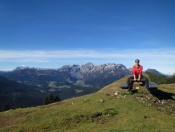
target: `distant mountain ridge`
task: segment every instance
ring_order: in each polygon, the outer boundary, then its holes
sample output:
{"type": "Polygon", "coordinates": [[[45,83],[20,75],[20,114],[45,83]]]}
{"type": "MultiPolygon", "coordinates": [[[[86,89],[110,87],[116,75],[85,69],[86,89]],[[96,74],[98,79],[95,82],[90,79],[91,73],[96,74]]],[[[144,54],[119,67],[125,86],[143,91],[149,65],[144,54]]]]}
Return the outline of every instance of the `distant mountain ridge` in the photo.
{"type": "MultiPolygon", "coordinates": [[[[110,83],[119,79],[127,75],[132,74],[131,72],[131,68],[127,69],[124,65],[120,64],[110,63],[99,65],[94,65],[93,63],[89,62],[83,65],[75,65],[77,64],[69,65],[65,65],[60,68],[55,69],[47,68],[38,68],[25,66],[21,66],[16,68],[12,71],[6,72],[0,72],[0,75],[9,79],[27,84],[34,85],[43,85],[43,81],[55,81],[64,83],[68,84],[69,83],[77,84],[77,81],[80,81],[84,84],[86,84],[99,89],[110,83]]],[[[158,75],[162,75],[162,73],[161,73],[155,69],[148,69],[144,72],[154,73],[152,74],[158,75]]]]}
{"type": "MultiPolygon", "coordinates": [[[[66,83],[70,83],[74,82],[75,83],[80,80],[85,84],[87,84],[97,88],[103,87],[108,84],[127,75],[132,74],[131,69],[132,68],[127,69],[124,65],[120,64],[110,63],[99,65],[94,65],[93,63],[89,62],[83,65],[75,65],[77,64],[69,65],[65,65],[60,68],[38,68],[25,66],[21,66],[16,68],[12,71],[6,72],[0,72],[0,75],[7,78],[11,80],[18,81],[26,84],[35,85],[39,85],[36,83],[40,82],[45,81],[57,81],[66,83]],[[99,79],[101,80],[102,84],[101,86],[100,82],[99,79]]],[[[161,73],[155,69],[150,69],[150,68],[145,71],[145,73],[151,73],[157,75],[162,75],[162,73],[161,73]]],[[[38,84],[41,85],[43,84],[38,84]]]]}
{"type": "Polygon", "coordinates": [[[155,69],[152,69],[148,68],[145,72],[146,73],[151,73],[155,75],[164,75],[155,69]]]}
{"type": "Polygon", "coordinates": [[[69,72],[71,76],[81,79],[83,78],[87,78],[89,76],[96,76],[98,73],[98,75],[104,73],[110,73],[112,74],[119,73],[123,75],[129,74],[129,71],[128,70],[124,65],[120,64],[110,63],[97,66],[96,67],[93,63],[89,62],[87,64],[83,65],[79,66],[81,65],[66,65],[62,67],[59,69],[57,70],[61,72],[63,71],[65,72],[69,72]]]}
{"type": "Polygon", "coordinates": [[[97,66],[90,62],[86,63],[88,64],[80,65],[65,65],[60,68],[56,69],[46,69],[30,67],[27,66],[23,67],[18,67],[12,71],[6,72],[1,73],[1,75],[10,79],[17,81],[23,81],[32,80],[32,78],[40,77],[43,76],[58,77],[57,79],[57,80],[61,79],[59,78],[61,75],[64,79],[67,78],[75,80],[80,79],[89,80],[89,77],[92,78],[105,74],[105,76],[114,75],[116,76],[116,79],[118,79],[126,75],[130,74],[129,70],[123,65],[121,64],[110,63],[97,66]]]}

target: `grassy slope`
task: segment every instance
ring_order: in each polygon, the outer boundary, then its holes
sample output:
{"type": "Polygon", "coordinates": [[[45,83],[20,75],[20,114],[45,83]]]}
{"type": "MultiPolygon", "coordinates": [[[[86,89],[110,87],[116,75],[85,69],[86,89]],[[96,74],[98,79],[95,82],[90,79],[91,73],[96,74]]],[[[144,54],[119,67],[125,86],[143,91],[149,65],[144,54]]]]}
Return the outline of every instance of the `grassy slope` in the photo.
{"type": "MultiPolygon", "coordinates": [[[[120,88],[120,84],[125,81],[126,81],[126,77],[109,85],[104,88],[96,93],[80,97],[70,99],[44,106],[30,108],[11,110],[4,112],[0,113],[0,131],[57,131],[69,131],[73,132],[92,131],[117,131],[121,130],[126,131],[160,131],[175,131],[175,114],[174,110],[169,113],[165,111],[161,111],[161,107],[159,104],[159,110],[156,105],[150,105],[155,98],[150,95],[146,94],[144,90],[141,90],[137,93],[133,95],[128,95],[125,91],[120,88]],[[150,98],[150,102],[144,103],[137,100],[137,97],[145,97],[150,98]],[[117,96],[113,96],[113,94],[117,90],[120,94],[117,96]]],[[[165,85],[160,86],[161,89],[165,89],[167,93],[168,92],[175,92],[175,84],[165,85]]],[[[175,105],[175,101],[170,101],[171,105],[175,105]]]]}

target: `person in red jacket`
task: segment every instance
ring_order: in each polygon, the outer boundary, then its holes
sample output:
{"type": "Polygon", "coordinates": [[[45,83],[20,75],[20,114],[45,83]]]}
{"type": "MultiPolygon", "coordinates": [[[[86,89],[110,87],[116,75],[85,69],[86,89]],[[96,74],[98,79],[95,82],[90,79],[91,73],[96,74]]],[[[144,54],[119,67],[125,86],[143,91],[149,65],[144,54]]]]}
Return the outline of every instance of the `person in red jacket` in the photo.
{"type": "Polygon", "coordinates": [[[145,86],[146,84],[146,88],[149,93],[149,82],[148,78],[142,75],[143,66],[139,64],[140,62],[140,60],[138,59],[135,60],[135,65],[133,66],[132,71],[133,75],[129,77],[127,81],[128,87],[128,91],[131,95],[133,93],[132,90],[133,85],[134,81],[139,81],[137,82],[142,81],[143,83],[145,86]],[[145,80],[143,81],[141,80],[145,80]]]}

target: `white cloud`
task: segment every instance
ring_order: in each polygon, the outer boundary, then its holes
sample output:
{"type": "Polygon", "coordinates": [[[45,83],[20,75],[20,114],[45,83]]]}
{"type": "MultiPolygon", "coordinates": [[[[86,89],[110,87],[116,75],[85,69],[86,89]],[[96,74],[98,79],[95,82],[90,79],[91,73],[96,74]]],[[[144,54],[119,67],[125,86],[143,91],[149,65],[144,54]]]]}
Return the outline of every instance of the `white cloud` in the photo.
{"type": "Polygon", "coordinates": [[[115,51],[109,51],[111,50],[105,51],[86,50],[81,50],[54,50],[50,51],[44,50],[6,50],[0,50],[0,60],[17,59],[26,59],[26,60],[30,59],[34,59],[39,60],[39,59],[47,61],[45,60],[50,59],[57,59],[62,58],[60,59],[69,58],[97,58],[95,59],[102,58],[127,58],[125,59],[134,58],[138,58],[149,59],[153,60],[154,59],[158,60],[163,59],[164,61],[168,60],[175,59],[175,50],[167,51],[146,51],[142,50],[138,52],[133,50],[115,51]]]}
{"type": "Polygon", "coordinates": [[[96,60],[100,59],[104,60],[104,62],[107,60],[118,60],[119,63],[123,63],[125,65],[129,67],[133,64],[135,58],[139,58],[143,64],[147,67],[160,69],[164,69],[163,73],[170,72],[175,72],[175,61],[174,63],[175,57],[175,51],[174,49],[168,50],[169,49],[160,50],[162,49],[156,50],[138,50],[133,50],[135,49],[129,50],[121,50],[123,51],[115,50],[109,50],[109,49],[105,51],[93,50],[78,49],[76,50],[0,50],[0,62],[23,62],[44,63],[48,62],[52,63],[56,60],[58,61],[61,59],[79,59],[80,61],[83,59],[92,59],[96,60]],[[170,68],[165,71],[166,67],[170,68]]]}

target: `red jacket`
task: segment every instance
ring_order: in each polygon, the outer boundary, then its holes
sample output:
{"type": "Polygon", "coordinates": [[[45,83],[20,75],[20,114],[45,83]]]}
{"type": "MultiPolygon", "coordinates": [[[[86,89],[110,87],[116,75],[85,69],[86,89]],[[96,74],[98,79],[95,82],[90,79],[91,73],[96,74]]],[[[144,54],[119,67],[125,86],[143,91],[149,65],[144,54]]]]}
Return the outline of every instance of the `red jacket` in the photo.
{"type": "Polygon", "coordinates": [[[137,79],[139,75],[142,75],[143,66],[140,65],[138,68],[134,65],[132,69],[133,74],[136,76],[137,79]]]}

